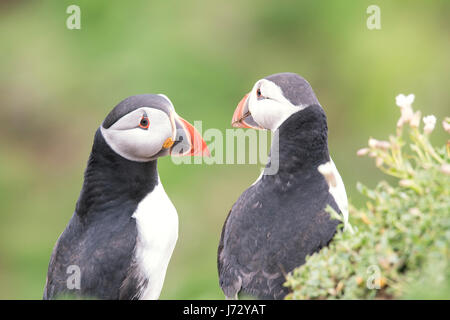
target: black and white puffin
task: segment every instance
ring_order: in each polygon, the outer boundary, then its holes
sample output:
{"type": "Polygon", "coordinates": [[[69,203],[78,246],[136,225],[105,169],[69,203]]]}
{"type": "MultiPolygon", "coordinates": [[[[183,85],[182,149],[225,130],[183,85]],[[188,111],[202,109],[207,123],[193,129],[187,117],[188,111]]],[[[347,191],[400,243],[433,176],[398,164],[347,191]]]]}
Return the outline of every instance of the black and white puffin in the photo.
{"type": "Polygon", "coordinates": [[[243,192],[230,211],[224,224],[218,250],[218,261],[219,283],[227,298],[234,299],[241,293],[263,299],[282,299],[289,291],[283,286],[286,274],[304,263],[306,256],[318,251],[332,240],[339,222],[331,218],[325,208],[329,205],[343,216],[346,225],[348,217],[348,207],[346,194],[343,182],[329,155],[327,137],[327,123],[325,114],[308,82],[297,74],[289,73],[281,73],[272,75],[257,81],[250,92],[239,103],[232,119],[232,126],[237,127],[272,130],[274,134],[269,163],[255,183],[243,192]],[[329,162],[336,180],[335,185],[330,187],[324,177],[318,170],[318,166],[329,162]],[[278,171],[274,174],[269,164],[278,155],[278,171]]]}
{"type": "Polygon", "coordinates": [[[95,134],[92,150],[85,170],[83,186],[73,215],[66,228],[58,239],[51,255],[43,299],[53,299],[64,295],[101,299],[158,299],[162,288],[167,267],[178,237],[178,216],[175,208],[165,192],[160,180],[157,168],[157,158],[169,155],[207,155],[208,151],[206,144],[192,125],[177,115],[171,102],[165,95],[145,94],[129,97],[119,103],[107,116],[95,134]],[[73,274],[78,268],[79,274],[73,274]],[[78,281],[79,287],[74,286],[78,281]],[[77,275],[79,279],[72,278],[77,275]]]}

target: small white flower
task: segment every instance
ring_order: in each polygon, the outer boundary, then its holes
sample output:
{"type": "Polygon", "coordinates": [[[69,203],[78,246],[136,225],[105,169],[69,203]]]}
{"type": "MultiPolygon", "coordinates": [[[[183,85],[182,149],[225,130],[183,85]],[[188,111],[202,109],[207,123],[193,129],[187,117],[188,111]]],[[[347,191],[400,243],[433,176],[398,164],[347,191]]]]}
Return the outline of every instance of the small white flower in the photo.
{"type": "Polygon", "coordinates": [[[370,138],[368,144],[370,148],[374,148],[379,149],[386,150],[390,148],[390,143],[387,141],[380,141],[373,138],[370,138]]]}
{"type": "Polygon", "coordinates": [[[396,98],[396,103],[400,108],[404,108],[411,107],[412,103],[414,102],[415,96],[414,94],[410,94],[407,96],[406,96],[403,94],[399,94],[396,98]]]}
{"type": "Polygon", "coordinates": [[[368,154],[370,150],[369,148],[361,148],[363,149],[359,149],[357,152],[357,156],[364,156],[368,154]]]}
{"type": "Polygon", "coordinates": [[[377,148],[384,150],[388,150],[389,149],[391,145],[390,142],[386,141],[378,141],[377,146],[377,148]]]}
{"type": "Polygon", "coordinates": [[[442,123],[444,130],[448,133],[450,133],[450,118],[445,118],[442,123]]]}
{"type": "Polygon", "coordinates": [[[330,187],[334,187],[337,185],[335,175],[334,177],[333,168],[331,162],[327,162],[318,166],[318,170],[325,178],[327,182],[330,187]]]}
{"type": "Polygon", "coordinates": [[[400,106],[401,112],[401,116],[397,124],[397,127],[401,127],[406,123],[410,123],[411,119],[413,118],[414,114],[412,107],[412,103],[413,103],[415,98],[414,94],[410,94],[407,96],[401,94],[396,97],[396,103],[399,108],[400,106]]]}
{"type": "Polygon", "coordinates": [[[372,148],[376,148],[377,144],[378,144],[378,140],[374,139],[375,138],[370,138],[368,142],[369,147],[372,148]]]}
{"type": "Polygon", "coordinates": [[[425,117],[424,116],[423,121],[425,125],[424,128],[424,132],[427,134],[429,134],[434,130],[436,122],[436,118],[434,115],[430,115],[425,117]]]}

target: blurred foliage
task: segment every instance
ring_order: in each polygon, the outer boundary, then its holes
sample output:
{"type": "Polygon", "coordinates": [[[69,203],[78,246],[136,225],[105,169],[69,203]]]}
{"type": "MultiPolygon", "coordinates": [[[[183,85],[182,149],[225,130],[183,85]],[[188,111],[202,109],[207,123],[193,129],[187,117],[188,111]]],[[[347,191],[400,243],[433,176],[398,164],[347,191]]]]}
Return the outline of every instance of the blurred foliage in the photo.
{"type": "MultiPolygon", "coordinates": [[[[360,209],[352,208],[349,220],[355,232],[339,231],[329,246],[307,258],[304,265],[296,269],[288,276],[286,285],[294,290],[287,299],[358,299],[381,298],[450,299],[450,139],[443,147],[436,149],[429,143],[429,135],[433,129],[435,121],[428,122],[422,131],[419,126],[421,119],[420,112],[413,113],[411,106],[407,104],[402,107],[402,116],[395,136],[390,136],[389,141],[369,140],[369,148],[362,149],[357,153],[375,158],[377,167],[384,172],[397,178],[398,184],[390,184],[385,181],[380,182],[373,190],[359,183],[358,190],[370,200],[360,209]],[[402,132],[407,123],[407,134],[402,132]]],[[[336,212],[332,212],[333,217],[342,220],[336,212]]]]}
{"type": "MultiPolygon", "coordinates": [[[[373,183],[381,177],[368,161],[357,161],[353,151],[364,143],[368,134],[387,135],[395,112],[389,105],[391,97],[398,92],[415,92],[430,113],[442,118],[450,105],[449,79],[450,23],[448,17],[450,2],[446,0],[397,2],[384,0],[338,1],[165,1],[136,0],[132,2],[96,0],[5,0],[0,3],[0,299],[16,298],[35,299],[42,296],[48,262],[54,243],[72,215],[81,186],[83,173],[95,131],[111,108],[125,97],[141,93],[165,93],[173,101],[178,113],[189,121],[203,120],[203,128],[229,129],[232,114],[237,103],[257,79],[276,72],[291,71],[303,75],[312,85],[328,116],[330,149],[353,203],[361,204],[363,199],[354,188],[357,180],[373,183]],[[381,30],[371,31],[366,28],[366,7],[377,3],[381,9],[381,30]],[[66,8],[73,3],[81,7],[81,30],[68,30],[66,8]]],[[[168,270],[161,298],[223,298],[217,279],[216,250],[225,217],[235,200],[259,176],[259,165],[175,165],[168,159],[161,159],[158,165],[162,181],[180,216],[180,236],[168,270]]],[[[443,132],[433,136],[436,142],[444,139],[443,132]]]]}

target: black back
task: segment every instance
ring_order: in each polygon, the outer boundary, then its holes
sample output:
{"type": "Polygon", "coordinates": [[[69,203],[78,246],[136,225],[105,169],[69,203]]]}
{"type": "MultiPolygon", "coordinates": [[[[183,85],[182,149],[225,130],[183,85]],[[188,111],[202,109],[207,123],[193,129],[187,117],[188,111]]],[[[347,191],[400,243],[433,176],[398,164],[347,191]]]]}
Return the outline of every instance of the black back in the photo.
{"type": "Polygon", "coordinates": [[[220,284],[226,296],[232,297],[240,291],[263,299],[281,299],[289,292],[283,285],[286,274],[304,263],[306,256],[318,251],[329,243],[335,233],[338,221],[331,219],[329,214],[324,210],[329,203],[338,213],[337,205],[328,190],[329,186],[317,169],[318,165],[330,161],[327,144],[327,128],[326,117],[322,108],[316,104],[294,114],[283,123],[276,134],[279,134],[279,172],[274,175],[263,175],[259,181],[244,192],[233,206],[224,225],[218,251],[218,265],[220,284]]]}
{"type": "Polygon", "coordinates": [[[135,220],[132,216],[139,203],[158,184],[157,165],[156,160],[151,162],[133,162],[125,159],[118,155],[107,145],[99,129],[96,133],[92,150],[85,173],[83,186],[72,218],[58,240],[53,251],[49,266],[46,286],[44,292],[44,299],[52,299],[62,295],[72,295],[90,298],[105,299],[134,299],[138,297],[140,286],[145,285],[145,281],[141,279],[136,269],[136,263],[133,259],[137,235],[135,220]],[[68,268],[72,265],[79,266],[81,273],[81,285],[79,290],[67,288],[68,268]]]}

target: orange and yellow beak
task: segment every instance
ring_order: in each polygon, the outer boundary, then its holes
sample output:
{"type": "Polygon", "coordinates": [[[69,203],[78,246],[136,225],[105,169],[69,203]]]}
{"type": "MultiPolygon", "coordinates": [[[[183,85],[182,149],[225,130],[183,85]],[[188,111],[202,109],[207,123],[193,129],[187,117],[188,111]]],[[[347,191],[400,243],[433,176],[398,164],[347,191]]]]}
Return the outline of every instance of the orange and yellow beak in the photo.
{"type": "Polygon", "coordinates": [[[187,121],[180,117],[178,117],[181,122],[182,122],[190,136],[190,140],[189,142],[191,146],[190,150],[188,155],[193,156],[210,156],[210,153],[208,148],[200,133],[187,121]]]}
{"type": "Polygon", "coordinates": [[[262,129],[253,119],[249,110],[248,105],[248,100],[249,94],[246,94],[241,100],[238,104],[232,118],[232,122],[231,123],[233,127],[240,128],[245,128],[262,129]]]}
{"type": "Polygon", "coordinates": [[[196,130],[194,126],[184,119],[177,115],[175,115],[174,118],[176,124],[176,128],[175,142],[171,150],[171,155],[180,156],[210,156],[210,153],[206,143],[203,139],[200,133],[196,130]]]}

